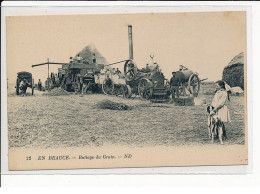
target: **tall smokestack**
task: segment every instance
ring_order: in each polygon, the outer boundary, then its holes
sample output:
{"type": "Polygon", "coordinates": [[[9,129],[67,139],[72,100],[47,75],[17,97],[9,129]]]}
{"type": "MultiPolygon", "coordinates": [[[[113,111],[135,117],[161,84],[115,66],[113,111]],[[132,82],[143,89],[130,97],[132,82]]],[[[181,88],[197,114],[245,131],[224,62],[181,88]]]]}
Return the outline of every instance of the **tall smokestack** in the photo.
{"type": "Polygon", "coordinates": [[[128,34],[129,38],[128,36],[129,40],[129,59],[133,59],[133,46],[132,31],[132,25],[128,25],[128,34]]]}

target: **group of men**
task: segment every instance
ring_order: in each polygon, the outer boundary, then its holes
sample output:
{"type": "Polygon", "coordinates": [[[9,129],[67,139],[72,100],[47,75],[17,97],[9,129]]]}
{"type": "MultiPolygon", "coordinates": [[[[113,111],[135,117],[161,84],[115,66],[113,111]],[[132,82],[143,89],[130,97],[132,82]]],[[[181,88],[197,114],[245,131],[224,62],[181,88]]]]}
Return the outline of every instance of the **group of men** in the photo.
{"type": "MultiPolygon", "coordinates": [[[[73,63],[74,60],[79,63],[83,63],[81,62],[86,63],[88,64],[89,63],[85,60],[87,59],[85,59],[81,56],[79,55],[81,54],[77,54],[75,58],[71,57],[70,58],[70,63],[73,63]]],[[[93,53],[92,60],[93,63],[96,63],[96,57],[95,53],[93,53]]]]}
{"type": "Polygon", "coordinates": [[[85,93],[86,93],[89,88],[91,87],[91,83],[89,82],[85,82],[83,77],[81,76],[77,76],[76,78],[76,82],[73,84],[75,84],[74,86],[75,90],[75,94],[81,94],[81,96],[85,93]]]}

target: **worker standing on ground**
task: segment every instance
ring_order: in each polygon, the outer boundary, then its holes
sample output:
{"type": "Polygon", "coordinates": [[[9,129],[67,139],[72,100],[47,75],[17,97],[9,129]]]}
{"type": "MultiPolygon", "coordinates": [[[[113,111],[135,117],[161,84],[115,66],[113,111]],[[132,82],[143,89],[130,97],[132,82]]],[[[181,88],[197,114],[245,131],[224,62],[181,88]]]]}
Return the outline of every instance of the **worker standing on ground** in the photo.
{"type": "Polygon", "coordinates": [[[79,78],[78,86],[79,90],[78,88],[80,94],[81,92],[82,94],[83,84],[83,78],[81,75],[79,78]]]}
{"type": "Polygon", "coordinates": [[[116,68],[116,72],[119,76],[121,74],[121,70],[120,72],[119,68],[116,68]]]}
{"type": "Polygon", "coordinates": [[[39,79],[38,84],[38,90],[41,91],[42,91],[42,84],[41,79],[39,79]]]}
{"type": "Polygon", "coordinates": [[[21,90],[21,95],[24,96],[25,92],[24,94],[25,82],[22,80],[24,79],[22,79],[19,85],[19,89],[21,90]]]}
{"type": "Polygon", "coordinates": [[[86,93],[90,86],[90,82],[85,83],[87,82],[83,82],[82,91],[81,89],[81,93],[82,97],[84,93],[86,93]]]}
{"type": "Polygon", "coordinates": [[[170,81],[171,90],[172,96],[173,101],[176,97],[179,98],[179,90],[180,82],[179,78],[176,77],[176,72],[172,72],[172,77],[170,81]]]}

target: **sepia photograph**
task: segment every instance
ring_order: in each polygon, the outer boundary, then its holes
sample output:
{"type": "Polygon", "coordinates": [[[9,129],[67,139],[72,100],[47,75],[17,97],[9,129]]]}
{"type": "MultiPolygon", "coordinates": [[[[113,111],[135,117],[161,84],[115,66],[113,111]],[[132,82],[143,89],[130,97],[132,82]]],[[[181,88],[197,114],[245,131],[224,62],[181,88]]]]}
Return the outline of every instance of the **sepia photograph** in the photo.
{"type": "Polygon", "coordinates": [[[161,167],[168,166],[248,165],[247,94],[247,24],[246,11],[213,11],[211,12],[183,12],[115,14],[53,15],[15,16],[6,17],[7,88],[8,170],[78,169],[83,168],[161,167]]]}

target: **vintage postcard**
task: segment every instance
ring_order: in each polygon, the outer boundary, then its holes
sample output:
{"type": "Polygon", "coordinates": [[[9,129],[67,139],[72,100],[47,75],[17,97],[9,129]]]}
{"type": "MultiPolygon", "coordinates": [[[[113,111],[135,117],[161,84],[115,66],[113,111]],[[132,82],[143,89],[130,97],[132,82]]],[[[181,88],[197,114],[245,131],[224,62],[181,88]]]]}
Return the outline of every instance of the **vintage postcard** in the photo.
{"type": "Polygon", "coordinates": [[[246,11],[220,11],[218,12],[193,12],[118,14],[11,16],[6,17],[7,67],[8,157],[8,170],[100,168],[220,165],[248,165],[247,96],[247,49],[246,11]]]}

